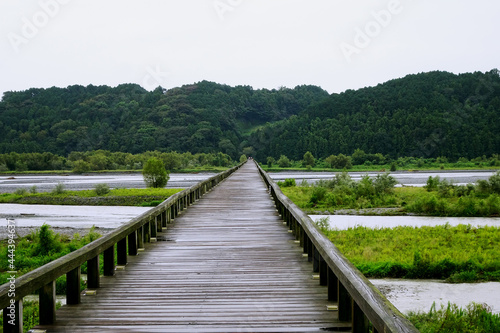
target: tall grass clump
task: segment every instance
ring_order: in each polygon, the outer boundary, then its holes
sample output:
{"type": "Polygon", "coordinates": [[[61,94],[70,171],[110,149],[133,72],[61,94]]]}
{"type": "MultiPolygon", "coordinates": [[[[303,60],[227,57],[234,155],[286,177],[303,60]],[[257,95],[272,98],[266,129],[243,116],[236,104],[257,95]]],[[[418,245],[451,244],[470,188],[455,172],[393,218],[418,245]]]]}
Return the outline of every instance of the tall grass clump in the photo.
{"type": "Polygon", "coordinates": [[[459,307],[455,304],[449,304],[445,307],[443,304],[440,309],[436,309],[435,302],[429,312],[409,312],[408,318],[420,332],[425,333],[487,333],[500,332],[500,314],[492,314],[492,310],[487,304],[470,303],[465,309],[459,307]]]}

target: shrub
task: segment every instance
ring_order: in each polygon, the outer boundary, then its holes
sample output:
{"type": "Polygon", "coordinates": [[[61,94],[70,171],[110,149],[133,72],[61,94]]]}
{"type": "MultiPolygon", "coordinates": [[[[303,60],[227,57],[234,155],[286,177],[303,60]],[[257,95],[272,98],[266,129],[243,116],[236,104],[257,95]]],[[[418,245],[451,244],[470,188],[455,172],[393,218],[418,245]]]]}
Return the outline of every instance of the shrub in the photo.
{"type": "Polygon", "coordinates": [[[275,162],[275,159],[272,157],[267,157],[267,165],[270,169],[275,162]]]}
{"type": "Polygon", "coordinates": [[[58,183],[54,189],[52,191],[53,194],[63,194],[65,191],[65,185],[62,183],[58,183]]]}
{"type": "Polygon", "coordinates": [[[30,192],[31,194],[35,194],[39,191],[37,191],[37,187],[38,186],[34,185],[30,188],[30,192]]]}
{"type": "Polygon", "coordinates": [[[24,188],[19,188],[15,190],[14,194],[22,196],[26,195],[29,192],[24,188]]]}
{"type": "Polygon", "coordinates": [[[296,182],[295,179],[291,178],[293,179],[286,178],[284,182],[279,181],[277,184],[281,187],[294,187],[296,186],[296,182]]]}
{"type": "Polygon", "coordinates": [[[86,173],[84,172],[89,172],[91,169],[91,165],[85,161],[83,160],[78,160],[73,163],[73,172],[79,174],[86,173]]]}
{"type": "Polygon", "coordinates": [[[291,164],[289,159],[285,155],[281,155],[277,163],[278,163],[279,167],[281,168],[285,168],[290,167],[291,164]]]}
{"type": "Polygon", "coordinates": [[[108,185],[104,183],[99,183],[101,184],[96,184],[94,190],[96,194],[96,195],[101,196],[108,194],[110,191],[110,189],[108,185]]]}
{"type": "Polygon", "coordinates": [[[318,186],[314,187],[314,188],[310,198],[310,203],[315,204],[316,204],[320,201],[323,201],[327,192],[327,189],[323,187],[318,186]]]}

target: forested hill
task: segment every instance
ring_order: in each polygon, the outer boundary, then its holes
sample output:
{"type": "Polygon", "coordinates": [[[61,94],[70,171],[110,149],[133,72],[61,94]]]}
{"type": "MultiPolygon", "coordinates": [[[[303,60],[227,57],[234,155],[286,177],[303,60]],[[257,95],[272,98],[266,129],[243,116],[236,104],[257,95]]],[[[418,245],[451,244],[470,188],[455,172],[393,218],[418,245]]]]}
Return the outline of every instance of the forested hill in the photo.
{"type": "Polygon", "coordinates": [[[65,156],[73,151],[85,151],[101,149],[137,153],[153,150],[187,152],[224,152],[237,159],[246,146],[244,135],[257,126],[287,118],[300,112],[313,103],[328,97],[327,92],[316,86],[299,86],[293,89],[283,88],[276,90],[255,90],[248,86],[233,87],[204,81],[192,85],[188,85],[166,91],[161,88],[149,92],[135,84],[124,84],[114,88],[106,86],[70,86],[66,88],[32,89],[19,92],[6,92],[0,104],[0,153],[17,152],[50,152],[65,156]]]}
{"type": "Polygon", "coordinates": [[[274,123],[261,128],[252,134],[248,141],[257,150],[257,159],[264,160],[266,156],[278,157],[283,154],[292,159],[301,159],[305,151],[310,151],[316,157],[324,157],[341,153],[351,155],[357,148],[369,153],[381,153],[392,157],[409,156],[429,158],[443,156],[453,159],[461,157],[472,158],[484,155],[488,156],[500,153],[500,77],[497,69],[486,73],[479,72],[457,75],[445,72],[432,72],[408,76],[387,82],[374,87],[334,94],[290,119],[274,123]]]}
{"type": "Polygon", "coordinates": [[[497,69],[486,73],[477,72],[457,75],[445,72],[434,72],[411,75],[372,87],[330,95],[317,86],[299,86],[293,89],[283,88],[278,90],[254,89],[248,86],[233,87],[205,81],[165,91],[160,87],[151,93],[134,84],[126,84],[113,88],[106,86],[70,86],[66,88],[32,89],[20,92],[6,92],[0,104],[0,153],[19,152],[50,152],[65,156],[74,151],[104,150],[138,153],[150,150],[204,153],[220,151],[238,159],[242,152],[264,162],[267,156],[278,158],[281,154],[298,161],[309,150],[317,159],[339,154],[351,155],[357,148],[371,154],[380,153],[393,157],[404,156],[425,157],[472,158],[500,153],[500,77],[497,69]]]}

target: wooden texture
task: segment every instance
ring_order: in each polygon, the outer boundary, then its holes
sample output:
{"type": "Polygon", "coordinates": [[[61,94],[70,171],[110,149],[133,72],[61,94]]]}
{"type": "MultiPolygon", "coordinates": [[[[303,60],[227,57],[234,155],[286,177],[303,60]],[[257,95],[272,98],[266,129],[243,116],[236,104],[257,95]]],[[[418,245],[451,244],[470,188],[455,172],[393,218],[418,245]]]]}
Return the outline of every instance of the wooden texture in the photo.
{"type": "Polygon", "coordinates": [[[280,218],[254,163],[246,163],[242,168],[175,218],[166,232],[158,233],[158,242],[144,243],[145,251],[129,258],[126,270],[116,272],[115,277],[101,277],[100,287],[96,296],[83,296],[80,305],[62,307],[57,312],[57,325],[37,327],[52,332],[128,332],[132,331],[153,332],[271,332],[318,331],[325,328],[338,331],[350,331],[350,324],[337,322],[337,311],[327,311],[327,306],[336,304],[328,301],[327,288],[312,278],[312,265],[280,218]]]}

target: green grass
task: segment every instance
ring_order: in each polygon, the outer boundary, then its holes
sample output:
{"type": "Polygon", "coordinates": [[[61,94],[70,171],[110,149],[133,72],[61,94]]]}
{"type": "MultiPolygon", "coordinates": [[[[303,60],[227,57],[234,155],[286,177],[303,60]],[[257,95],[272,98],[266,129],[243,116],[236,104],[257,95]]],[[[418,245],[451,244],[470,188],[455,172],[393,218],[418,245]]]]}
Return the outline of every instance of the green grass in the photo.
{"type": "Polygon", "coordinates": [[[182,191],[182,189],[148,188],[146,189],[112,189],[109,193],[100,196],[96,194],[95,190],[73,191],[65,191],[59,194],[49,192],[32,194],[26,193],[23,195],[12,193],[0,194],[0,203],[38,204],[67,205],[83,205],[134,206],[151,206],[159,203],[176,193],[182,191]]]}
{"type": "Polygon", "coordinates": [[[349,228],[348,230],[322,230],[326,235],[353,264],[364,274],[369,277],[385,278],[438,279],[446,279],[450,282],[500,281],[500,228],[494,227],[482,227],[476,228],[469,225],[461,225],[454,227],[447,225],[432,227],[405,227],[372,229],[364,227],[349,228]]]}
{"type": "Polygon", "coordinates": [[[434,303],[429,312],[410,312],[408,315],[409,320],[413,323],[418,330],[423,333],[487,333],[500,332],[500,314],[493,314],[491,308],[484,304],[471,303],[465,309],[461,308],[454,304],[449,303],[447,307],[442,306],[438,311],[434,303]]]}

